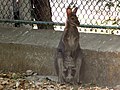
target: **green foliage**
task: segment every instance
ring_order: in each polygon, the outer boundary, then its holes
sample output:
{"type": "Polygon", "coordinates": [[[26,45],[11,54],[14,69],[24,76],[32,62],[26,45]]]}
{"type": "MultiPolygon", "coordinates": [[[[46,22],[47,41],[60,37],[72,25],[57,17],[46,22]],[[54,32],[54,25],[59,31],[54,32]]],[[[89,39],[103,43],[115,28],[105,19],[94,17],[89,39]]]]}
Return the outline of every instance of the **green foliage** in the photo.
{"type": "Polygon", "coordinates": [[[101,2],[106,2],[105,7],[108,7],[110,9],[112,7],[117,6],[115,7],[120,8],[120,0],[98,0],[96,4],[99,4],[101,2]]]}
{"type": "MultiPolygon", "coordinates": [[[[106,8],[110,10],[107,12],[111,13],[112,11],[111,12],[113,6],[117,12],[120,12],[120,0],[98,0],[96,4],[103,3],[104,2],[105,3],[104,8],[106,8]]],[[[109,24],[107,23],[112,22],[112,25],[119,25],[120,21],[120,18],[115,17],[113,18],[109,17],[109,19],[103,21],[103,24],[109,24]]]]}

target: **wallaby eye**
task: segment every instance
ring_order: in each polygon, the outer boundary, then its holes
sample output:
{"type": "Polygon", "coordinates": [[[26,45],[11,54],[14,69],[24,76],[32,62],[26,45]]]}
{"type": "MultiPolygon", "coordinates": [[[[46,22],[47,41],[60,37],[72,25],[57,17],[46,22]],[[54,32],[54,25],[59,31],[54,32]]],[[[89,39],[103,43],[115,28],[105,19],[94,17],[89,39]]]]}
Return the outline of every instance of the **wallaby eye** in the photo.
{"type": "Polygon", "coordinates": [[[80,38],[75,38],[75,41],[78,41],[79,39],[80,38]]]}

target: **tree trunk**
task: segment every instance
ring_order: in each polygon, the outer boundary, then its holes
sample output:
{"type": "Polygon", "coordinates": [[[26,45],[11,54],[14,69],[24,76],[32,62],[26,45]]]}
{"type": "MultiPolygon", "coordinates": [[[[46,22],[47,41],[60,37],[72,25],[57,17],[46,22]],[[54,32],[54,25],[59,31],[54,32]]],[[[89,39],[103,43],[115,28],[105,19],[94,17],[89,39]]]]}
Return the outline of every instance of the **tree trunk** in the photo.
{"type": "MultiPolygon", "coordinates": [[[[50,4],[49,0],[31,0],[32,2],[31,1],[32,5],[33,6],[34,6],[33,10],[33,14],[36,21],[52,21],[52,16],[50,4]]],[[[38,28],[38,29],[42,29],[53,28],[52,25],[51,25],[37,24],[38,28]]]]}

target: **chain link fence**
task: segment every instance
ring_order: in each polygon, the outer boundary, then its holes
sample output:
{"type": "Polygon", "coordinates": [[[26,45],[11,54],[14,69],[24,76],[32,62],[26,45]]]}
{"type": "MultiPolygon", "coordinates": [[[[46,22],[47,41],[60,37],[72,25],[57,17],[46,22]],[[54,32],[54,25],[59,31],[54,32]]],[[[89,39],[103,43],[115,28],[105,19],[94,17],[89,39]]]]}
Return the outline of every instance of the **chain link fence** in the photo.
{"type": "MultiPolygon", "coordinates": [[[[3,20],[7,20],[11,22],[13,21],[11,20],[18,20],[14,25],[15,27],[19,27],[20,26],[25,25],[25,23],[23,23],[21,25],[21,20],[24,22],[27,20],[28,21],[41,21],[45,23],[46,22],[53,22],[64,23],[66,20],[66,9],[68,5],[73,1],[71,0],[0,0],[0,22],[4,23],[5,21],[3,20]]],[[[74,0],[75,3],[76,1],[76,6],[80,7],[79,8],[77,15],[82,26],[83,25],[93,25],[104,26],[114,26],[118,29],[120,29],[119,24],[120,26],[120,0],[74,0]]],[[[46,28],[46,27],[49,28],[53,26],[48,25],[45,25],[41,23],[37,22],[37,29],[38,27],[39,29],[46,28]],[[51,26],[49,27],[47,26],[51,26]]],[[[32,27],[35,27],[36,25],[34,22],[33,22],[32,27]]]]}

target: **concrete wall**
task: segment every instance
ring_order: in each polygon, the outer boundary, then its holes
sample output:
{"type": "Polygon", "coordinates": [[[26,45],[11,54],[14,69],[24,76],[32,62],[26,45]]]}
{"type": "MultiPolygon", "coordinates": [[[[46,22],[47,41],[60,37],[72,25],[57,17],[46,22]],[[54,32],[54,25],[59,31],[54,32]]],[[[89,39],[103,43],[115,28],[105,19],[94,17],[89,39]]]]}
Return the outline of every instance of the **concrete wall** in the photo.
{"type": "MultiPolygon", "coordinates": [[[[62,34],[61,32],[57,32],[50,30],[31,30],[23,28],[16,28],[0,27],[0,70],[5,71],[24,72],[29,69],[31,69],[36,72],[37,72],[42,75],[55,75],[54,64],[53,66],[54,56],[55,50],[59,42],[60,38],[62,34]]],[[[120,46],[120,41],[119,36],[109,35],[89,34],[85,34],[81,33],[80,36],[80,44],[84,54],[84,61],[82,65],[81,78],[82,81],[86,83],[92,83],[90,82],[100,85],[110,85],[114,86],[115,85],[120,84],[120,57],[120,49],[119,44],[120,46]]]]}

